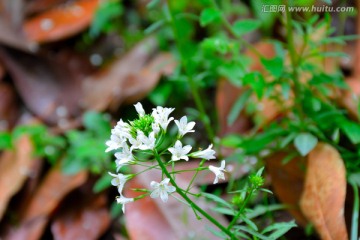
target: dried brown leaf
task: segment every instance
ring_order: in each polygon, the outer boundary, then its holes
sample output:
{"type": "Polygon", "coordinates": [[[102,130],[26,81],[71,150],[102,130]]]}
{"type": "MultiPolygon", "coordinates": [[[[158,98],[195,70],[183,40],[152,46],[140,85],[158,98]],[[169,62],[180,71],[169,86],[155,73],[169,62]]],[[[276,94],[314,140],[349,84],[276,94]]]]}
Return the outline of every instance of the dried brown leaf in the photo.
{"type": "Polygon", "coordinates": [[[299,157],[293,159],[286,164],[281,163],[288,155],[287,153],[279,152],[269,156],[266,160],[266,167],[267,171],[270,176],[271,180],[271,184],[277,197],[279,198],[281,202],[290,206],[289,211],[297,221],[297,222],[303,226],[306,226],[307,221],[299,208],[299,202],[304,186],[304,172],[303,168],[305,163],[304,159],[299,157]]]}
{"type": "Polygon", "coordinates": [[[328,144],[319,143],[314,150],[311,151],[308,157],[307,164],[307,169],[304,187],[300,202],[301,209],[306,217],[312,222],[321,238],[322,239],[327,240],[348,239],[344,215],[344,205],[346,193],[346,172],[344,164],[338,151],[328,144]]]}
{"type": "Polygon", "coordinates": [[[34,193],[22,215],[19,226],[10,230],[4,239],[26,239],[31,240],[40,238],[48,222],[50,217],[64,197],[71,191],[84,183],[87,178],[87,172],[83,171],[73,175],[65,175],[61,170],[59,164],[50,170],[41,184],[34,193]]]}
{"type": "Polygon", "coordinates": [[[61,215],[55,219],[51,226],[51,230],[53,234],[55,240],[71,240],[75,239],[79,240],[84,239],[84,240],[99,239],[102,234],[106,231],[110,224],[110,217],[109,212],[107,208],[107,200],[105,195],[100,195],[96,197],[92,197],[89,193],[83,196],[83,200],[78,203],[80,204],[76,206],[66,205],[67,209],[59,214],[61,215]]]}
{"type": "Polygon", "coordinates": [[[29,40],[40,43],[58,41],[67,38],[76,34],[85,29],[89,25],[98,6],[100,0],[79,0],[70,4],[66,4],[49,10],[38,15],[26,21],[24,25],[24,30],[25,34],[29,40]]]}
{"type": "Polygon", "coordinates": [[[124,101],[128,102],[137,101],[146,95],[156,84],[162,74],[165,74],[172,70],[174,65],[171,56],[167,54],[156,55],[153,59],[152,56],[157,48],[157,44],[155,38],[148,38],[137,45],[125,55],[115,61],[95,75],[85,79],[83,87],[84,91],[83,108],[101,111],[106,109],[110,106],[111,109],[117,109],[124,101]]]}
{"type": "Polygon", "coordinates": [[[33,147],[30,140],[27,136],[23,136],[16,142],[14,151],[4,151],[1,156],[0,161],[0,219],[1,219],[5,211],[9,201],[14,194],[18,192],[23,185],[29,174],[33,160],[31,156],[33,149],[33,147]]]}

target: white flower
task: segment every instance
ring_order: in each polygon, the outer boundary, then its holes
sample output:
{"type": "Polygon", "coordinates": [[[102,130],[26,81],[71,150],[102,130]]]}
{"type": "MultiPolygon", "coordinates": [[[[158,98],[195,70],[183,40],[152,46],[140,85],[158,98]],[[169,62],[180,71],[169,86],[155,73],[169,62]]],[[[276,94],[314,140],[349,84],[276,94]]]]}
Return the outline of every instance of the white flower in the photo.
{"type": "Polygon", "coordinates": [[[182,143],[178,140],[177,140],[174,146],[174,147],[169,148],[168,151],[172,153],[172,161],[176,161],[182,159],[186,160],[187,162],[189,159],[189,157],[187,155],[190,151],[193,148],[189,145],[185,145],[187,146],[182,147],[182,143]]]}
{"type": "Polygon", "coordinates": [[[123,213],[125,213],[125,204],[132,202],[134,202],[134,198],[127,198],[121,195],[120,196],[116,198],[116,200],[118,204],[122,204],[123,205],[122,208],[123,213]]]}
{"type": "Polygon", "coordinates": [[[204,150],[192,153],[190,156],[196,158],[200,158],[209,160],[210,159],[215,159],[215,155],[214,157],[215,151],[211,149],[213,145],[211,143],[208,148],[204,150]]]}
{"type": "Polygon", "coordinates": [[[160,131],[160,127],[158,123],[152,123],[152,128],[155,135],[157,135],[160,131]]]}
{"type": "Polygon", "coordinates": [[[160,196],[160,197],[163,202],[167,202],[169,193],[175,192],[176,188],[173,186],[168,186],[168,184],[170,180],[169,178],[165,178],[165,179],[160,182],[160,183],[153,181],[150,184],[152,188],[154,188],[150,196],[152,198],[156,198],[160,196]]]}
{"type": "Polygon", "coordinates": [[[131,137],[130,136],[129,141],[131,144],[130,151],[132,151],[134,149],[139,149],[142,144],[143,144],[142,140],[145,136],[145,135],[142,131],[138,130],[137,131],[137,135],[136,139],[131,137]]]}
{"type": "Polygon", "coordinates": [[[135,160],[134,159],[132,152],[129,149],[128,145],[124,144],[122,150],[122,152],[119,152],[115,153],[116,160],[115,161],[117,167],[117,171],[119,171],[119,170],[122,166],[127,164],[135,160]]]}
{"type": "Polygon", "coordinates": [[[118,149],[118,148],[122,148],[122,147],[125,142],[127,140],[117,135],[112,134],[109,141],[106,141],[106,145],[109,147],[104,151],[107,152],[118,149]]]}
{"type": "Polygon", "coordinates": [[[139,148],[142,150],[146,150],[149,149],[151,150],[155,148],[155,141],[156,143],[155,133],[153,132],[151,132],[147,138],[145,135],[141,136],[141,140],[142,144],[139,148]]]}
{"type": "Polygon", "coordinates": [[[225,170],[225,160],[222,160],[221,162],[221,166],[219,167],[215,167],[211,165],[209,166],[209,170],[213,172],[215,175],[215,179],[213,183],[215,184],[218,183],[218,180],[221,179],[225,180],[224,172],[225,170]]]}
{"type": "Polygon", "coordinates": [[[141,118],[143,116],[145,115],[145,112],[141,103],[139,101],[138,103],[134,105],[136,110],[141,118]]]}
{"type": "Polygon", "coordinates": [[[130,137],[131,136],[129,132],[130,131],[130,127],[128,123],[123,122],[121,118],[120,121],[118,121],[116,126],[111,130],[112,135],[116,135],[120,137],[121,138],[126,139],[130,137]]]}
{"type": "Polygon", "coordinates": [[[187,121],[187,117],[185,116],[184,116],[179,120],[181,121],[175,120],[175,122],[178,127],[178,129],[180,136],[184,136],[186,133],[190,132],[194,132],[193,127],[195,126],[195,122],[192,122],[194,121],[188,123],[187,121]]]}
{"type": "Polygon", "coordinates": [[[153,115],[155,122],[155,123],[159,124],[163,130],[166,130],[169,123],[174,119],[173,117],[169,118],[170,113],[175,109],[173,108],[164,108],[160,106],[159,106],[155,109],[153,109],[152,117],[153,115]]]}
{"type": "Polygon", "coordinates": [[[131,177],[131,175],[118,174],[114,174],[110,172],[109,171],[109,176],[110,174],[113,178],[111,182],[112,185],[117,187],[120,194],[121,195],[122,195],[122,191],[125,184],[127,180],[129,180],[131,177]]]}

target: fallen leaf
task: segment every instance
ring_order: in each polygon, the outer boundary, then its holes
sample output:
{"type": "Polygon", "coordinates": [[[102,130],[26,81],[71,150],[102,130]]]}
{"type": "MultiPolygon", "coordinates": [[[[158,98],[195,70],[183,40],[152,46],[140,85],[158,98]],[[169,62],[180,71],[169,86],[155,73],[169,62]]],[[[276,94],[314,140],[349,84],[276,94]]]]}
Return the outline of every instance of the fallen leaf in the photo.
{"type": "Polygon", "coordinates": [[[66,195],[71,191],[84,183],[87,178],[87,171],[80,172],[75,175],[66,175],[60,170],[60,165],[57,165],[49,171],[39,187],[35,191],[33,196],[29,201],[27,207],[22,214],[20,222],[18,226],[10,230],[4,238],[10,240],[23,239],[34,240],[40,238],[52,214],[66,195]]]}
{"type": "Polygon", "coordinates": [[[172,70],[174,64],[170,55],[164,54],[156,55],[155,59],[151,57],[157,49],[157,44],[155,38],[148,38],[138,44],[125,55],[113,62],[98,73],[85,79],[83,88],[84,90],[84,98],[82,104],[83,108],[93,110],[102,111],[111,106],[111,109],[116,109],[125,101],[129,102],[138,100],[145,96],[156,84],[160,78],[161,74],[165,74],[172,70]]]}
{"type": "Polygon", "coordinates": [[[0,131],[8,130],[14,126],[16,122],[16,120],[19,116],[19,106],[15,91],[14,90],[12,86],[4,82],[0,82],[0,131]]]}
{"type": "Polygon", "coordinates": [[[33,17],[25,22],[24,26],[24,30],[25,34],[29,40],[40,43],[50,42],[62,40],[74,35],[85,29],[89,25],[98,6],[100,0],[79,0],[69,4],[65,4],[61,6],[54,8],[33,17]]]}
{"type": "MultiPolygon", "coordinates": [[[[265,159],[266,169],[271,179],[271,184],[275,194],[280,200],[283,203],[290,206],[288,210],[294,217],[299,224],[306,227],[307,221],[299,207],[299,202],[304,186],[304,180],[305,176],[303,168],[305,162],[304,158],[297,157],[291,160],[286,164],[281,163],[288,155],[288,153],[279,152],[270,156],[265,159]]],[[[292,151],[296,151],[295,149],[292,151]]]]}
{"type": "Polygon", "coordinates": [[[38,47],[36,43],[28,41],[25,37],[22,32],[14,28],[5,18],[1,12],[0,13],[0,43],[4,44],[4,45],[13,47],[28,52],[33,52],[37,51],[38,47]]]}
{"type": "Polygon", "coordinates": [[[84,69],[82,69],[77,72],[73,71],[71,67],[73,63],[74,58],[69,59],[67,62],[62,62],[55,58],[37,56],[14,50],[0,48],[0,57],[7,69],[19,94],[28,108],[31,111],[47,123],[56,124],[60,124],[69,118],[79,116],[81,112],[79,104],[79,96],[81,93],[81,85],[80,83],[82,75],[77,73],[84,69]],[[61,107],[61,112],[57,111],[61,107]],[[57,67],[61,64],[61,68],[57,67]]]}
{"type": "Polygon", "coordinates": [[[71,199],[71,203],[65,204],[66,209],[63,210],[58,217],[57,216],[51,226],[51,230],[55,240],[71,240],[76,239],[78,240],[99,239],[104,232],[106,231],[110,224],[110,216],[107,207],[107,199],[105,195],[92,196],[88,193],[84,194],[76,199],[71,199]]]}
{"type": "Polygon", "coordinates": [[[27,136],[22,136],[15,144],[15,149],[11,151],[4,151],[1,156],[0,161],[0,219],[2,218],[6,210],[6,208],[12,196],[20,190],[29,175],[33,159],[31,155],[32,155],[33,147],[30,140],[27,136]]]}
{"type": "Polygon", "coordinates": [[[300,201],[300,206],[304,214],[314,226],[321,238],[325,240],[338,239],[348,239],[344,215],[344,205],[346,193],[346,172],[344,164],[339,153],[331,146],[320,142],[315,149],[308,154],[307,167],[304,189],[300,201]]]}
{"type": "Polygon", "coordinates": [[[29,15],[47,10],[57,5],[65,3],[65,2],[69,0],[32,0],[26,4],[25,9],[26,14],[29,15]]]}

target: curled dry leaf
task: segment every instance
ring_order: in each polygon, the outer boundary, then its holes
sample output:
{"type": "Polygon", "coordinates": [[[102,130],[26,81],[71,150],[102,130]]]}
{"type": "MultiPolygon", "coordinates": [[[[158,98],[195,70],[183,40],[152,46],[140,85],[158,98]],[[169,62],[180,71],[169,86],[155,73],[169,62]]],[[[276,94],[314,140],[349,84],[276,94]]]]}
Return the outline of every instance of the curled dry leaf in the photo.
{"type": "Polygon", "coordinates": [[[15,150],[11,151],[4,151],[1,156],[0,161],[0,219],[1,219],[12,196],[20,190],[28,176],[29,176],[33,158],[31,156],[33,149],[33,147],[30,140],[27,136],[23,136],[16,142],[15,146],[15,150]]]}
{"type": "MultiPolygon", "coordinates": [[[[127,204],[125,217],[126,221],[126,226],[131,239],[138,240],[149,240],[186,239],[191,238],[195,239],[202,238],[211,240],[212,239],[219,239],[206,229],[207,226],[217,229],[209,221],[204,218],[201,220],[197,220],[191,208],[171,197],[169,197],[168,203],[164,203],[159,199],[152,199],[149,197],[127,204]]],[[[161,172],[153,171],[141,174],[136,178],[129,182],[129,186],[125,189],[125,196],[130,197],[134,197],[134,193],[129,188],[150,188],[149,183],[153,180],[160,181],[161,172]]],[[[206,203],[201,198],[193,200],[225,226],[227,223],[225,218],[219,214],[212,213],[209,209],[212,207],[211,204],[206,203]]],[[[182,187],[187,187],[185,180],[177,177],[177,183],[182,187]]],[[[192,188],[192,192],[199,193],[196,187],[192,188]]]]}
{"type": "Polygon", "coordinates": [[[307,221],[299,208],[299,200],[304,187],[304,170],[305,161],[303,158],[297,157],[293,159],[285,165],[281,162],[289,155],[283,152],[278,152],[268,157],[265,162],[267,171],[270,176],[271,180],[271,184],[276,195],[280,200],[283,203],[290,206],[289,211],[294,217],[299,224],[306,227],[307,221]]]}
{"type": "Polygon", "coordinates": [[[79,0],[69,4],[65,4],[61,6],[51,9],[36,16],[26,21],[24,25],[24,30],[25,34],[29,40],[40,43],[58,41],[67,38],[76,34],[85,29],[89,25],[98,6],[100,0],[79,0]]]}
{"type": "Polygon", "coordinates": [[[55,165],[48,173],[29,201],[27,207],[20,218],[20,223],[18,227],[10,230],[5,238],[10,240],[23,239],[27,239],[31,240],[40,238],[52,214],[66,195],[71,191],[84,183],[87,178],[87,172],[83,171],[73,175],[66,175],[60,170],[60,165],[55,165]]]}
{"type": "Polygon", "coordinates": [[[75,239],[79,240],[84,239],[99,239],[102,234],[106,231],[110,224],[110,217],[109,212],[107,208],[107,200],[105,195],[103,194],[96,197],[89,196],[89,192],[88,194],[82,196],[82,200],[78,202],[75,200],[80,205],[74,204],[74,199],[72,199],[72,202],[66,205],[65,212],[61,212],[59,216],[55,219],[51,226],[51,230],[53,234],[55,240],[71,240],[75,239]]]}
{"type": "Polygon", "coordinates": [[[342,159],[336,149],[327,144],[319,143],[314,150],[311,151],[308,157],[307,164],[307,169],[304,190],[301,197],[300,204],[302,211],[309,221],[312,222],[321,238],[325,240],[340,239],[348,239],[344,216],[344,205],[346,193],[346,170],[342,159]]]}
{"type": "Polygon", "coordinates": [[[82,105],[85,108],[100,111],[104,110],[110,106],[111,109],[116,109],[125,101],[129,102],[138,100],[145,96],[157,83],[161,75],[171,72],[175,65],[173,60],[170,55],[166,54],[157,55],[155,58],[151,58],[157,48],[156,40],[153,38],[148,38],[138,44],[124,56],[116,60],[97,74],[86,79],[85,79],[83,88],[84,92],[84,97],[82,105]]]}

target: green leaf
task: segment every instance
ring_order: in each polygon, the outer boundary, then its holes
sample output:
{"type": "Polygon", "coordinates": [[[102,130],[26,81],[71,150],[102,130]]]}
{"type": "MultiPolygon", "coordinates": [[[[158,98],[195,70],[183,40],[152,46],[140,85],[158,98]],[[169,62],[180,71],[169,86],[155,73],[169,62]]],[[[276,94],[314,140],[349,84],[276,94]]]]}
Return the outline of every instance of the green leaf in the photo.
{"type": "Polygon", "coordinates": [[[258,231],[258,228],[255,223],[246,217],[247,216],[241,215],[241,219],[248,225],[249,225],[249,228],[250,226],[253,230],[258,231]]]}
{"type": "Polygon", "coordinates": [[[248,33],[253,31],[257,29],[261,26],[261,22],[259,20],[251,19],[247,19],[243,20],[239,20],[234,23],[232,28],[235,33],[239,36],[241,36],[248,33]]]}
{"type": "Polygon", "coordinates": [[[360,143],[360,125],[357,123],[349,121],[345,121],[341,123],[341,126],[340,126],[343,131],[348,137],[353,144],[356,144],[360,143]]]}
{"type": "Polygon", "coordinates": [[[207,198],[211,200],[212,200],[217,203],[225,206],[231,209],[232,209],[231,203],[230,205],[228,202],[221,198],[213,194],[208,193],[204,193],[204,192],[200,194],[207,198]]]}
{"type": "Polygon", "coordinates": [[[356,173],[353,173],[349,175],[348,179],[350,183],[355,184],[359,187],[360,187],[360,172],[356,173]]]}
{"type": "Polygon", "coordinates": [[[112,0],[110,1],[104,1],[99,7],[96,12],[91,25],[90,28],[89,33],[91,37],[97,37],[100,33],[105,32],[113,27],[115,25],[112,25],[113,20],[119,17],[123,14],[124,10],[119,0],[112,0]]]}
{"type": "Polygon", "coordinates": [[[248,227],[244,226],[236,226],[232,228],[234,228],[234,229],[247,232],[248,233],[259,238],[260,239],[264,240],[268,240],[271,238],[268,238],[268,237],[261,234],[248,227]]]}
{"type": "Polygon", "coordinates": [[[96,135],[97,136],[101,136],[105,138],[107,137],[111,130],[111,128],[110,123],[108,119],[106,119],[105,115],[93,111],[89,111],[84,114],[83,119],[84,126],[89,130],[93,131],[96,135]]]}
{"type": "Polygon", "coordinates": [[[227,118],[227,123],[230,127],[233,124],[240,114],[242,110],[243,110],[246,103],[250,97],[252,93],[252,91],[251,89],[247,89],[244,93],[241,94],[232,107],[230,112],[227,118]]]}
{"type": "Polygon", "coordinates": [[[269,71],[273,76],[277,78],[281,76],[283,72],[283,59],[279,57],[276,57],[271,59],[261,58],[261,62],[267,71],[269,71]]]}
{"type": "Polygon", "coordinates": [[[227,239],[228,237],[228,235],[221,231],[217,230],[214,229],[208,226],[206,226],[206,229],[210,232],[215,236],[220,238],[221,239],[227,239]]]}
{"type": "Polygon", "coordinates": [[[233,210],[231,210],[228,208],[219,207],[215,207],[210,209],[221,214],[233,216],[235,215],[233,210]]]}
{"type": "Polygon", "coordinates": [[[106,189],[111,186],[111,181],[112,177],[108,174],[106,173],[98,179],[95,184],[93,188],[93,192],[96,193],[98,193],[106,189]]]}
{"type": "Polygon", "coordinates": [[[261,99],[266,89],[266,83],[264,78],[262,74],[258,72],[251,72],[247,74],[246,74],[243,79],[243,83],[247,85],[250,85],[253,90],[258,98],[259,99],[261,99]]]}
{"type": "Polygon", "coordinates": [[[276,223],[269,226],[265,228],[262,232],[262,234],[264,234],[273,231],[268,237],[271,239],[277,239],[284,235],[287,232],[292,228],[295,227],[297,227],[294,220],[293,221],[280,223],[276,223]]]}
{"type": "Polygon", "coordinates": [[[210,23],[215,22],[219,20],[220,20],[221,16],[221,12],[219,10],[212,8],[206,8],[201,12],[200,19],[200,25],[204,27],[210,23]]]}
{"type": "Polygon", "coordinates": [[[0,132],[0,150],[5,149],[10,149],[12,146],[12,141],[11,134],[7,132],[0,132]]]}
{"type": "Polygon", "coordinates": [[[234,147],[234,148],[238,146],[242,141],[243,138],[239,135],[235,134],[230,134],[228,135],[227,135],[221,139],[221,145],[225,146],[226,147],[234,147]]]}
{"type": "Polygon", "coordinates": [[[309,133],[300,133],[294,140],[294,144],[299,153],[303,156],[306,156],[317,144],[318,140],[316,137],[309,133]]]}

